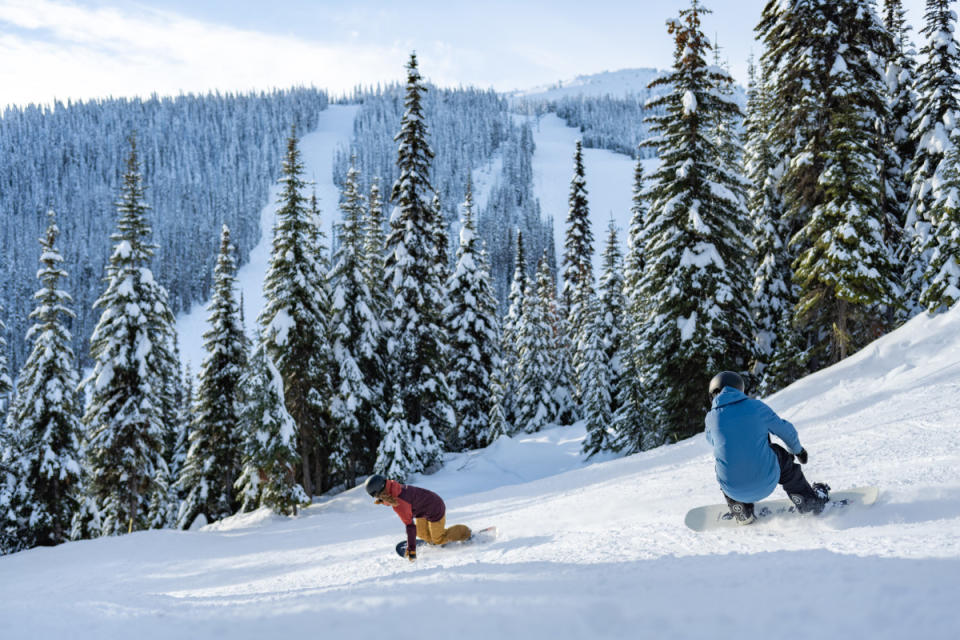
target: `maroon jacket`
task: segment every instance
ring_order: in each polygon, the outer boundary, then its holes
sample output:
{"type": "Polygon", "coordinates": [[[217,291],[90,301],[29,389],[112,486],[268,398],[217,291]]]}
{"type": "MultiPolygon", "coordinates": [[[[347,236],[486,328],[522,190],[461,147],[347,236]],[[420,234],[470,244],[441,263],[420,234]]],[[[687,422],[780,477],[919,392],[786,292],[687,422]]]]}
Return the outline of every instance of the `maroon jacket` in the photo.
{"type": "Polygon", "coordinates": [[[391,496],[398,499],[399,504],[392,508],[406,525],[407,537],[407,549],[416,551],[416,533],[415,518],[424,518],[431,523],[441,520],[445,515],[445,505],[442,499],[432,491],[409,485],[402,485],[392,480],[386,480],[386,490],[391,496]]]}

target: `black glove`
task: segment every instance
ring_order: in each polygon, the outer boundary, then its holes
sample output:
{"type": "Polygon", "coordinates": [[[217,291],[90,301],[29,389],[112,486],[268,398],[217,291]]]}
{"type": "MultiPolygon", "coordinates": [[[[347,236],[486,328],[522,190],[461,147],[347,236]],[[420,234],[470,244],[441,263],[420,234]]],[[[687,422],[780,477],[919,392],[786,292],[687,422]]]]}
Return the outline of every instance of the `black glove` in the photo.
{"type": "Polygon", "coordinates": [[[802,448],[800,452],[796,454],[796,458],[800,464],[806,464],[808,460],[808,454],[805,448],[802,448]]]}

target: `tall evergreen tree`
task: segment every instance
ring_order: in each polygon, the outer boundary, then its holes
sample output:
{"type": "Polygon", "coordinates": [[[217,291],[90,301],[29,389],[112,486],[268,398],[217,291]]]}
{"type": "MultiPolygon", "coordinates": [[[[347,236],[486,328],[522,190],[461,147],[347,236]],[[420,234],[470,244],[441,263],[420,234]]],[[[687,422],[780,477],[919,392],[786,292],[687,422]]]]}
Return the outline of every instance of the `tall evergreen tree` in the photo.
{"type": "Polygon", "coordinates": [[[266,341],[261,336],[241,382],[244,393],[241,421],[244,438],[244,444],[241,473],[235,484],[244,512],[265,506],[278,513],[286,515],[295,514],[301,505],[309,504],[310,499],[296,478],[296,468],[300,464],[297,442],[298,427],[287,409],[283,395],[285,384],[279,371],[270,358],[266,341]]]}
{"type": "Polygon", "coordinates": [[[399,178],[393,186],[391,199],[397,206],[388,240],[386,269],[391,298],[386,317],[390,327],[391,405],[402,407],[402,415],[398,419],[406,422],[406,437],[415,448],[410,457],[403,460],[392,460],[393,450],[381,446],[379,470],[392,469],[402,477],[422,470],[438,459],[441,453],[440,438],[448,439],[453,431],[454,421],[445,371],[445,335],[440,323],[443,307],[443,272],[437,261],[438,252],[435,216],[429,197],[435,192],[429,181],[430,162],[433,156],[427,141],[427,131],[421,102],[424,89],[414,53],[407,66],[406,108],[397,137],[399,178]]]}
{"type": "Polygon", "coordinates": [[[518,347],[518,384],[516,394],[516,429],[528,432],[536,432],[547,424],[555,421],[558,413],[554,390],[556,378],[555,335],[555,287],[545,254],[538,263],[535,282],[528,282],[524,297],[523,312],[517,329],[518,347]]]}
{"type": "MultiPolygon", "coordinates": [[[[548,290],[550,296],[547,305],[549,309],[548,321],[551,331],[554,353],[554,365],[551,371],[552,376],[551,381],[553,401],[556,408],[554,421],[561,425],[571,425],[581,418],[577,368],[577,363],[581,361],[579,356],[587,329],[587,324],[582,325],[580,340],[574,341],[575,331],[571,326],[567,315],[559,305],[554,287],[548,290]]],[[[586,310],[593,301],[590,297],[580,308],[586,310]]]]}
{"type": "Polygon", "coordinates": [[[95,500],[103,535],[117,534],[149,527],[149,506],[157,488],[156,478],[165,468],[163,450],[165,427],[162,422],[164,377],[172,368],[173,316],[168,306],[166,290],[155,280],[149,266],[155,247],[150,242],[151,229],[146,220],[147,211],[136,143],[131,137],[131,149],[123,182],[116,233],[111,236],[116,245],[107,268],[107,288],[94,305],[103,312],[91,339],[92,372],[80,385],[88,401],[84,415],[87,489],[95,500]]]}
{"type": "Polygon", "coordinates": [[[604,330],[608,328],[601,305],[598,300],[594,299],[587,311],[588,322],[585,337],[586,342],[582,349],[583,359],[578,374],[583,396],[583,414],[585,422],[586,434],[582,449],[585,454],[592,456],[602,451],[614,449],[614,432],[611,428],[612,422],[612,378],[613,366],[607,351],[604,330]]]}
{"type": "Polygon", "coordinates": [[[753,313],[756,323],[756,359],[753,370],[758,382],[757,388],[759,395],[766,395],[793,382],[804,374],[804,351],[800,347],[800,337],[793,325],[793,311],[798,296],[792,283],[792,251],[787,245],[789,231],[784,213],[785,208],[780,183],[785,169],[783,160],[777,152],[771,139],[770,86],[766,77],[757,77],[756,67],[750,59],[746,127],[745,167],[749,182],[747,203],[752,221],[753,261],[755,268],[753,287],[753,313]]]}
{"type": "Polygon", "coordinates": [[[384,230],[385,223],[383,209],[383,202],[379,185],[379,181],[376,177],[372,182],[367,200],[367,206],[365,218],[363,224],[364,242],[363,247],[364,267],[367,275],[367,285],[374,300],[373,312],[378,318],[382,318],[388,303],[385,274],[385,262],[384,257],[386,241],[384,230]]]}
{"type": "Polygon", "coordinates": [[[930,257],[929,265],[922,278],[924,288],[919,303],[931,313],[948,309],[960,299],[960,147],[954,145],[945,158],[940,173],[943,182],[937,188],[937,199],[933,204],[933,210],[938,211],[938,218],[931,244],[933,248],[930,257]]]}
{"type": "Polygon", "coordinates": [[[448,381],[454,398],[453,404],[458,422],[457,441],[462,449],[475,449],[486,445],[488,420],[491,409],[491,382],[495,371],[501,367],[499,349],[499,329],[496,313],[496,304],[484,258],[478,245],[474,220],[472,186],[468,181],[461,226],[456,266],[446,285],[447,307],[444,312],[444,324],[449,334],[451,350],[448,381]]]}
{"type": "Polygon", "coordinates": [[[318,227],[303,194],[303,168],[295,130],[288,140],[286,158],[283,165],[282,188],[273,239],[271,260],[264,282],[266,305],[259,318],[261,333],[269,356],[281,373],[287,410],[297,424],[300,465],[298,481],[308,495],[330,488],[332,460],[335,456],[328,402],[331,397],[329,322],[330,300],[318,227]],[[320,477],[314,477],[314,466],[320,469],[320,477]]]}
{"type": "Polygon", "coordinates": [[[584,338],[586,322],[587,308],[595,294],[593,268],[594,238],[591,226],[582,151],[582,142],[577,140],[574,158],[574,172],[571,182],[568,201],[569,205],[566,223],[563,264],[563,280],[561,301],[574,346],[573,361],[574,369],[581,365],[580,341],[584,338]]]}
{"type": "Polygon", "coordinates": [[[334,258],[334,267],[330,276],[333,292],[331,331],[335,368],[333,376],[334,395],[331,410],[341,443],[337,467],[344,472],[349,486],[353,485],[358,475],[368,474],[372,471],[381,434],[375,407],[380,401],[383,362],[379,352],[382,331],[378,317],[374,315],[376,303],[370,289],[369,274],[365,267],[363,222],[364,202],[359,190],[359,177],[356,168],[351,166],[344,184],[341,199],[342,222],[339,226],[340,243],[334,258]]]}
{"type": "MultiPolygon", "coordinates": [[[[380,366],[377,374],[368,374],[367,384],[373,389],[377,397],[384,399],[387,388],[387,378],[389,374],[387,341],[389,337],[385,320],[386,310],[389,305],[388,288],[385,267],[385,246],[386,242],[383,203],[379,185],[379,178],[374,178],[370,187],[363,227],[364,232],[363,265],[371,298],[371,311],[380,325],[380,336],[376,351],[380,366]]],[[[379,403],[373,409],[371,416],[378,431],[382,434],[388,408],[379,403]]]]}
{"type": "Polygon", "coordinates": [[[735,113],[739,108],[715,89],[720,83],[729,82],[729,76],[704,62],[710,46],[701,30],[700,18],[705,11],[696,0],[667,26],[676,43],[673,73],[652,82],[652,86],[668,85],[672,90],[651,104],[662,109],[662,114],[651,119],[661,164],[653,179],[644,253],[645,267],[639,295],[645,299],[645,322],[638,341],[645,367],[642,377],[647,393],[653,395],[659,407],[657,432],[663,437],[686,438],[700,431],[707,406],[704,390],[715,371],[724,369],[745,370],[752,355],[753,322],[748,305],[749,277],[746,261],[746,220],[742,178],[735,167],[722,165],[720,151],[708,135],[717,112],[735,113]]]}
{"type": "Polygon", "coordinates": [[[523,312],[525,291],[528,285],[528,278],[526,272],[526,260],[524,250],[524,243],[522,231],[516,230],[516,246],[514,256],[514,269],[508,297],[508,309],[502,323],[501,344],[501,351],[502,410],[504,419],[509,426],[508,433],[517,426],[516,416],[517,407],[516,396],[518,377],[519,326],[523,312]]]}
{"type": "Polygon", "coordinates": [[[81,473],[79,452],[81,431],[80,414],[76,396],[77,374],[70,333],[65,326],[74,316],[70,295],[59,288],[66,274],[62,267],[63,259],[56,245],[59,230],[51,210],[46,235],[41,240],[41,268],[37,274],[43,286],[35,295],[37,304],[30,317],[34,322],[26,337],[33,347],[18,377],[16,399],[8,419],[16,433],[12,450],[8,451],[6,465],[15,480],[6,509],[10,517],[6,522],[0,513],[0,521],[20,548],[62,543],[69,537],[72,518],[78,506],[77,493],[81,473]]]}
{"type": "Polygon", "coordinates": [[[887,105],[882,79],[882,65],[894,43],[872,7],[854,0],[824,3],[798,0],[788,3],[768,3],[758,29],[767,46],[762,65],[770,75],[771,138],[787,169],[780,181],[790,244],[795,255],[793,280],[799,290],[794,320],[804,334],[805,357],[814,370],[837,360],[883,331],[886,309],[896,302],[895,265],[884,237],[885,223],[880,194],[883,187],[876,125],[886,119],[887,105]]]}
{"type": "MultiPolygon", "coordinates": [[[[178,480],[173,483],[176,493],[176,507],[175,518],[179,513],[180,502],[187,497],[179,482],[182,471],[186,462],[190,441],[190,435],[193,419],[194,396],[195,398],[194,382],[189,363],[185,363],[181,368],[180,383],[181,392],[180,407],[176,420],[174,437],[166,455],[171,478],[178,480]]],[[[242,335],[244,355],[248,348],[246,336],[242,335]]],[[[238,308],[243,306],[241,301],[238,308]]],[[[172,526],[177,526],[175,521],[172,526]]]]}
{"type": "Polygon", "coordinates": [[[910,134],[917,107],[916,94],[914,90],[917,68],[914,49],[909,34],[910,29],[901,0],[883,0],[882,22],[893,39],[885,61],[884,77],[887,107],[886,118],[882,125],[882,134],[884,185],[881,195],[883,199],[886,218],[885,232],[887,244],[894,250],[897,260],[898,276],[902,277],[907,262],[910,258],[909,234],[904,233],[907,213],[910,203],[910,187],[908,183],[907,169],[916,152],[916,145],[910,134]]]}
{"type": "Polygon", "coordinates": [[[620,387],[620,380],[624,372],[623,343],[626,302],[624,291],[624,262],[618,239],[618,229],[612,218],[608,228],[607,242],[603,254],[603,269],[599,283],[599,299],[598,316],[594,321],[594,326],[599,328],[605,351],[605,361],[609,369],[609,376],[610,416],[615,415],[621,405],[615,391],[620,387]]]}
{"type": "Polygon", "coordinates": [[[246,366],[245,343],[236,293],[236,267],[229,228],[225,224],[221,230],[220,248],[214,274],[214,292],[208,307],[208,329],[204,334],[204,349],[208,353],[201,367],[194,408],[194,420],[189,435],[189,446],[185,462],[178,482],[186,496],[177,516],[177,526],[187,529],[200,513],[210,522],[232,515],[239,506],[234,486],[240,471],[243,441],[239,430],[241,403],[240,379],[246,366]]]}
{"type": "Polygon", "coordinates": [[[933,253],[938,243],[937,225],[946,212],[934,205],[946,205],[950,199],[937,193],[938,184],[944,181],[944,173],[949,161],[960,111],[960,54],[954,34],[957,15],[950,7],[952,0],[927,0],[922,33],[927,39],[919,55],[927,61],[919,67],[916,79],[917,109],[910,138],[916,145],[915,155],[910,166],[911,193],[906,223],[906,234],[910,242],[910,256],[904,277],[905,301],[908,313],[920,309],[920,294],[930,283],[924,281],[924,275],[929,273],[933,253]]]}
{"type": "Polygon", "coordinates": [[[637,310],[632,306],[639,296],[639,284],[641,280],[645,263],[643,255],[643,249],[645,245],[644,234],[648,212],[647,196],[645,192],[645,180],[642,157],[638,150],[633,177],[631,217],[627,234],[627,248],[624,260],[623,282],[625,302],[630,314],[634,314],[637,310]]]}
{"type": "Polygon", "coordinates": [[[615,448],[631,453],[641,450],[647,426],[646,396],[642,383],[643,354],[638,347],[640,335],[645,316],[644,303],[640,286],[645,264],[643,251],[646,244],[644,234],[646,229],[648,210],[642,156],[639,152],[635,167],[630,224],[627,235],[627,249],[624,261],[623,286],[624,310],[624,333],[620,358],[622,371],[614,393],[618,409],[612,418],[616,437],[615,448]]]}
{"type": "Polygon", "coordinates": [[[876,122],[887,112],[883,86],[872,46],[882,47],[888,34],[871,11],[864,11],[860,1],[846,0],[829,6],[837,13],[827,16],[829,23],[840,25],[835,38],[827,38],[825,55],[832,55],[832,63],[827,71],[831,106],[824,135],[825,147],[820,155],[823,164],[818,180],[820,197],[794,239],[800,249],[794,268],[794,279],[799,288],[799,300],[795,311],[797,320],[817,337],[818,346],[812,352],[822,362],[836,362],[873,338],[884,325],[881,308],[895,305],[899,294],[893,253],[884,236],[886,215],[882,207],[882,182],[876,171],[881,162],[876,146],[874,129],[876,122]],[[861,41],[864,33],[875,35],[869,41],[861,41]]]}

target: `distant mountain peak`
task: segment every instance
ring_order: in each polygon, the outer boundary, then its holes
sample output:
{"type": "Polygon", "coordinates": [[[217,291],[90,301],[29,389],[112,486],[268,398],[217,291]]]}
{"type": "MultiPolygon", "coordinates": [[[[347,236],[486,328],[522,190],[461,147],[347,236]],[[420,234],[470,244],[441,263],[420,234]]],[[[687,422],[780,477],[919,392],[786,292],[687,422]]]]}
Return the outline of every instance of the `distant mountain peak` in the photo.
{"type": "Polygon", "coordinates": [[[595,74],[579,75],[571,79],[562,80],[552,84],[539,86],[528,89],[511,91],[506,94],[509,98],[556,100],[564,97],[583,96],[602,96],[621,97],[639,95],[647,95],[649,82],[670,72],[651,68],[635,68],[600,72],[595,74]]]}

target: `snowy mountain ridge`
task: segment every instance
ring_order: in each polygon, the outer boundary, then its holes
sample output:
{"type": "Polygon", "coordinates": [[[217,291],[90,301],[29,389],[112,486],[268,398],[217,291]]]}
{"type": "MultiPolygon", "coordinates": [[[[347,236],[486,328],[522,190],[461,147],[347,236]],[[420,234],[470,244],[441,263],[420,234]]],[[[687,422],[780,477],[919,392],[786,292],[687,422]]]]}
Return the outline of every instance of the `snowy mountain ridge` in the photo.
{"type": "Polygon", "coordinates": [[[648,94],[648,86],[654,79],[668,74],[669,72],[652,68],[636,68],[601,72],[592,74],[578,75],[571,79],[557,81],[556,83],[508,92],[507,96],[514,99],[541,100],[550,101],[568,97],[580,96],[599,97],[607,96],[620,98],[630,96],[648,94]]]}

